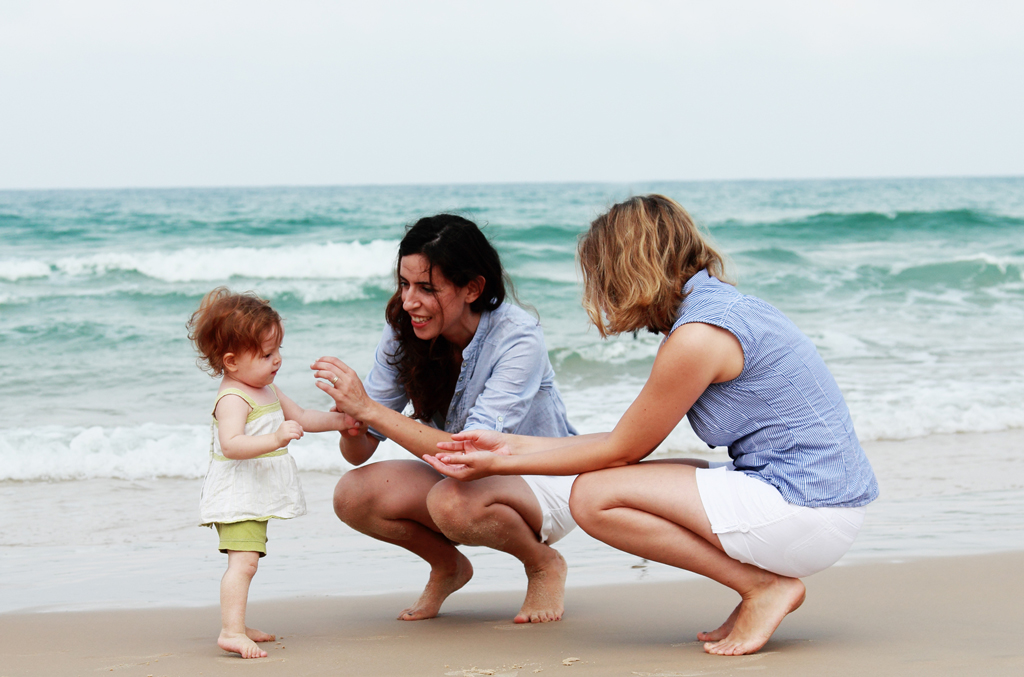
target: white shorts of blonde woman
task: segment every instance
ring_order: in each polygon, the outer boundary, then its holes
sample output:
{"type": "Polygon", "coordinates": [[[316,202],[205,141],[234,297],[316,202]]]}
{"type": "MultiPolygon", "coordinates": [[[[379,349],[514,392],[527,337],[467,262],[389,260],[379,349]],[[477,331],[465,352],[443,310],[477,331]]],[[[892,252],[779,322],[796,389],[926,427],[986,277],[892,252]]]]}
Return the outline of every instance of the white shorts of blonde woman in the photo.
{"type": "Polygon", "coordinates": [[[734,559],[783,576],[802,578],[826,569],[839,560],[849,549],[861,528],[866,513],[866,507],[828,507],[810,508],[787,503],[777,489],[765,482],[727,467],[696,469],[696,481],[701,500],[713,531],[719,538],[725,553],[734,559]]]}

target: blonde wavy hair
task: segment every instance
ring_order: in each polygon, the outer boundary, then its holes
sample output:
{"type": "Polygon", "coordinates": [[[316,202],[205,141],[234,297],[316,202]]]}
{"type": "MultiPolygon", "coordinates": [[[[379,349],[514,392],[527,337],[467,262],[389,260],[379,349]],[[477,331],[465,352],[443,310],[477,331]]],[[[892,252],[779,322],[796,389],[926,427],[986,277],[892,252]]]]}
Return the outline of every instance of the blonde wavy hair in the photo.
{"type": "Polygon", "coordinates": [[[646,328],[654,334],[671,330],[684,297],[683,286],[690,277],[705,269],[713,276],[726,282],[723,258],[710,243],[710,238],[693,220],[682,206],[664,195],[652,194],[634,197],[615,205],[592,222],[589,230],[579,238],[578,252],[583,278],[583,306],[602,337],[646,328]]]}

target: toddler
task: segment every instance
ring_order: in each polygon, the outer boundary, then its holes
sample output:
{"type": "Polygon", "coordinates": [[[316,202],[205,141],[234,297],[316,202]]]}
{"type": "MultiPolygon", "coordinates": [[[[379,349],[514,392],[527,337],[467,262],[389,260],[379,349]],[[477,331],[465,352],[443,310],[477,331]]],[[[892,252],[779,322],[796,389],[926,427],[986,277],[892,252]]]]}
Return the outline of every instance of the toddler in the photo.
{"type": "Polygon", "coordinates": [[[255,642],[273,641],[276,636],[246,627],[245,617],[248,589],[260,558],[266,554],[268,519],[290,519],[306,513],[305,500],[298,480],[296,464],[286,448],[290,441],[301,438],[304,433],[346,429],[351,421],[345,414],[302,409],[272,384],[281,364],[280,347],[284,332],[279,314],[253,293],[236,294],[221,286],[206,295],[186,326],[199,355],[199,365],[216,377],[222,377],[213,412],[210,466],[203,487],[200,511],[201,525],[216,526],[220,539],[219,550],[228,554],[228,568],[221,581],[220,595],[222,626],[217,646],[248,659],[268,656],[255,642]]]}

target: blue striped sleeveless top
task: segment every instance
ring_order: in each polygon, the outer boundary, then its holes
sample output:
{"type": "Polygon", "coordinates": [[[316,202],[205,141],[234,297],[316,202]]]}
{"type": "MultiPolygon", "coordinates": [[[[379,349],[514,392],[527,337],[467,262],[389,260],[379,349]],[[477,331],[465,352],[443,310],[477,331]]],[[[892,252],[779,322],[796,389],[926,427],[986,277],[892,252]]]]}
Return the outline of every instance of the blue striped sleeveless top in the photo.
{"type": "Polygon", "coordinates": [[[855,433],[849,412],[839,388],[811,341],[778,309],[759,299],[739,293],[734,287],[710,276],[706,270],[694,275],[683,287],[687,293],[672,331],[687,323],[704,323],[720,327],[734,334],[742,346],[745,364],[740,375],[732,381],[710,385],[686,415],[699,438],[711,446],[727,446],[736,469],[775,486],[789,504],[811,507],[859,507],[872,501],[879,495],[877,481],[855,433]]]}

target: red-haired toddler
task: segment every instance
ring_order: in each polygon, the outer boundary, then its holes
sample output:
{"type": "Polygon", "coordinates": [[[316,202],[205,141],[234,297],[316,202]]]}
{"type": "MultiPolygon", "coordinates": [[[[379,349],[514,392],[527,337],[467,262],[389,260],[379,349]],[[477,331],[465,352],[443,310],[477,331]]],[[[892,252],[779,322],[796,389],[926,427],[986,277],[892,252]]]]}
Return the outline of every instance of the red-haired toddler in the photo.
{"type": "Polygon", "coordinates": [[[206,295],[188,323],[189,335],[200,355],[199,366],[222,379],[213,411],[211,461],[202,492],[200,515],[202,526],[216,526],[220,539],[219,550],[228,554],[228,568],[221,581],[220,593],[222,626],[217,644],[224,650],[240,654],[244,659],[268,656],[255,642],[274,641],[274,636],[245,626],[245,617],[248,589],[260,558],[266,554],[267,522],[271,519],[291,519],[307,512],[294,460],[286,448],[290,441],[301,438],[304,433],[347,429],[353,421],[344,414],[302,409],[272,384],[281,364],[280,347],[284,332],[280,316],[266,301],[251,293],[236,294],[221,286],[206,295]]]}

